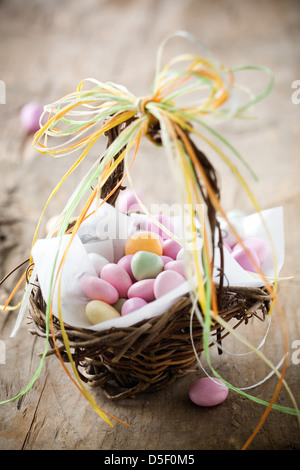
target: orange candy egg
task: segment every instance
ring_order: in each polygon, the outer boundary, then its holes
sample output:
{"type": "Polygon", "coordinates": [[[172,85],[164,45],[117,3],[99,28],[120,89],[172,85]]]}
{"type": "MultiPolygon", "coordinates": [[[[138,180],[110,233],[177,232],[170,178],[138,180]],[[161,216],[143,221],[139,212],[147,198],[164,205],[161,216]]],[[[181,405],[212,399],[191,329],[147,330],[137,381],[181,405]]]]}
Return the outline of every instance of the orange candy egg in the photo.
{"type": "Polygon", "coordinates": [[[125,248],[125,255],[134,254],[139,251],[146,251],[154,253],[161,256],[163,252],[162,245],[160,241],[160,237],[156,234],[151,232],[145,232],[137,232],[132,235],[127,241],[125,248]]]}

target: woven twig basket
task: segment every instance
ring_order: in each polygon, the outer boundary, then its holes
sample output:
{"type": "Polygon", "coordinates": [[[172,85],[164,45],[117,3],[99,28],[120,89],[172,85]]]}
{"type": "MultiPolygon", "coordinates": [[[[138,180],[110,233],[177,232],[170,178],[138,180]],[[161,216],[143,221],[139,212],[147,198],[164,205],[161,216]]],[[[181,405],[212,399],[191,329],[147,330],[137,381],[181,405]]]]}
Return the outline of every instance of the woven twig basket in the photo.
{"type": "MultiPolygon", "coordinates": [[[[69,340],[69,344],[73,352],[72,356],[82,380],[92,387],[101,387],[109,399],[118,399],[126,397],[133,397],[140,392],[154,392],[172,383],[177,379],[195,370],[196,358],[190,334],[192,303],[190,298],[185,296],[181,298],[167,311],[163,314],[125,328],[112,328],[108,330],[97,332],[74,328],[64,324],[69,340]]],[[[269,296],[264,289],[244,288],[226,288],[223,292],[223,310],[218,313],[227,322],[235,320],[235,327],[248,322],[253,315],[263,321],[269,306],[269,296]]],[[[29,312],[34,325],[30,332],[45,338],[45,305],[39,288],[36,288],[31,294],[29,312]]],[[[199,355],[203,349],[203,330],[196,315],[192,322],[192,334],[194,346],[199,355]]],[[[54,324],[55,338],[61,355],[64,361],[69,362],[62,338],[59,322],[55,319],[54,324]]],[[[227,334],[217,323],[211,326],[212,336],[219,345],[227,334]]],[[[49,343],[53,349],[48,350],[48,355],[56,354],[52,337],[49,343]]]]}
{"type": "MultiPolygon", "coordinates": [[[[203,327],[195,314],[191,323],[191,313],[193,309],[193,300],[188,296],[184,296],[175,302],[173,306],[164,313],[126,328],[113,328],[97,332],[64,325],[68,337],[73,359],[81,379],[92,387],[101,387],[109,399],[117,399],[136,396],[139,392],[154,392],[172,383],[177,379],[194,370],[197,362],[195,350],[199,356],[203,349],[203,327]]],[[[235,320],[234,329],[243,323],[248,323],[250,317],[255,316],[263,321],[269,309],[270,296],[264,288],[252,288],[224,286],[221,265],[220,274],[220,284],[215,286],[218,304],[218,313],[227,322],[235,320]]],[[[29,312],[32,322],[30,332],[46,338],[46,307],[37,281],[35,279],[29,303],[29,312]]],[[[64,344],[59,320],[54,317],[53,322],[56,345],[63,360],[68,363],[68,357],[64,344]]],[[[120,164],[114,173],[103,188],[101,196],[105,197],[120,179],[123,173],[123,168],[120,164]]],[[[217,194],[218,190],[214,170],[204,155],[194,146],[195,151],[202,161],[217,194]]],[[[220,345],[223,339],[228,333],[215,322],[211,327],[212,344],[220,345]]],[[[212,227],[217,226],[215,215],[207,197],[208,212],[212,227]]],[[[111,130],[108,134],[108,146],[123,128],[119,127],[111,130]]],[[[150,138],[158,143],[160,139],[159,130],[153,126],[150,138]]],[[[57,354],[53,339],[49,337],[50,348],[48,355],[57,354]]],[[[117,192],[107,201],[114,206],[118,194],[117,192]]]]}

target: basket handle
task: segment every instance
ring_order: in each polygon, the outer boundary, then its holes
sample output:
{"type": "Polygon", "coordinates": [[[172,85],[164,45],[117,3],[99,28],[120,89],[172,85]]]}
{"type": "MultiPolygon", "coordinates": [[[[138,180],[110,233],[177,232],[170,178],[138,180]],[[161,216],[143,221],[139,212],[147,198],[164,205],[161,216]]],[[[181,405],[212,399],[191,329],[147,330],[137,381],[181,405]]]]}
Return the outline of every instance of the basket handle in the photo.
{"type": "MultiPolygon", "coordinates": [[[[197,181],[204,201],[207,208],[207,213],[211,231],[211,242],[213,247],[215,244],[215,231],[218,230],[219,239],[218,248],[220,252],[220,273],[218,303],[220,303],[222,298],[224,271],[224,259],[223,252],[222,235],[219,222],[216,215],[216,210],[210,198],[209,194],[200,178],[200,175],[196,174],[197,181]]],[[[178,137],[184,146],[187,139],[189,145],[204,171],[209,184],[217,198],[220,199],[220,192],[217,174],[214,167],[204,153],[199,149],[191,138],[190,134],[187,130],[180,127],[177,132],[178,137]]],[[[101,189],[100,197],[104,199],[121,180],[124,173],[124,161],[122,160],[115,170],[107,180],[101,189]]],[[[152,117],[148,123],[147,138],[157,145],[162,145],[160,124],[158,120],[152,117]]],[[[108,137],[107,149],[124,129],[132,122],[137,119],[137,115],[110,129],[104,134],[108,137]]],[[[126,189],[126,186],[120,185],[114,193],[106,201],[114,207],[120,191],[126,189]]],[[[123,147],[115,156],[113,160],[117,159],[124,149],[123,147]]]]}

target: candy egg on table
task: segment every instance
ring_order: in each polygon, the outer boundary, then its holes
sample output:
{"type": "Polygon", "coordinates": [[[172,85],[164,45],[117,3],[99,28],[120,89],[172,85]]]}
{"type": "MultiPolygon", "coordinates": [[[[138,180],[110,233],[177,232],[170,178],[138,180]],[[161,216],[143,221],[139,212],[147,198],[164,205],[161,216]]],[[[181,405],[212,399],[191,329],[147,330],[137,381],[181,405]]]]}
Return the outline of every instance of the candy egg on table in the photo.
{"type": "Polygon", "coordinates": [[[81,281],[81,285],[82,289],[86,296],[93,300],[99,300],[107,303],[112,304],[116,303],[119,298],[118,292],[116,288],[106,281],[95,276],[84,276],[81,281]]]}
{"type": "Polygon", "coordinates": [[[163,254],[163,250],[160,238],[157,234],[151,232],[145,231],[138,231],[131,235],[127,241],[125,247],[125,255],[134,254],[139,251],[145,251],[154,253],[161,256],[163,254]]]}
{"type": "Polygon", "coordinates": [[[155,222],[155,220],[156,220],[170,232],[173,233],[174,231],[174,227],[169,217],[166,216],[162,214],[158,214],[160,215],[154,216],[154,220],[150,219],[148,221],[146,225],[146,229],[151,232],[156,233],[164,240],[169,238],[168,234],[164,229],[159,227],[155,222]]]}
{"type": "Polygon", "coordinates": [[[252,249],[248,247],[247,252],[248,250],[248,253],[247,253],[242,249],[233,250],[231,254],[232,254],[233,258],[238,262],[241,267],[247,271],[253,272],[257,272],[257,270],[252,262],[252,258],[259,268],[260,264],[258,256],[255,250],[252,249]],[[248,255],[249,252],[250,257],[251,255],[251,259],[248,255]]]}
{"type": "Polygon", "coordinates": [[[120,259],[117,263],[120,266],[128,273],[133,283],[135,280],[135,279],[132,273],[131,266],[132,254],[128,254],[130,255],[126,255],[121,258],[120,259]]]}
{"type": "Polygon", "coordinates": [[[87,317],[91,323],[95,324],[116,318],[120,318],[120,314],[114,307],[107,303],[99,300],[91,300],[86,306],[85,310],[87,317]]]}
{"type": "Polygon", "coordinates": [[[168,293],[176,288],[187,280],[180,274],[175,271],[168,270],[160,273],[155,280],[154,286],[154,290],[155,298],[157,299],[168,293]]]}
{"type": "MultiPolygon", "coordinates": [[[[127,213],[132,206],[138,204],[138,200],[133,192],[130,188],[128,188],[123,191],[121,191],[116,202],[116,209],[121,212],[127,213]]],[[[138,192],[136,192],[137,195],[144,205],[144,200],[142,195],[138,192]]]]}
{"type": "Polygon", "coordinates": [[[225,385],[220,379],[214,378],[205,377],[198,380],[192,384],[189,390],[189,397],[192,402],[196,405],[206,407],[215,406],[223,402],[227,398],[229,390],[225,385]]]}
{"type": "Polygon", "coordinates": [[[145,251],[137,251],[133,256],[131,262],[131,267],[134,278],[138,281],[145,279],[150,279],[155,278],[164,269],[164,265],[161,256],[151,252],[145,251]]]}
{"type": "Polygon", "coordinates": [[[88,256],[92,264],[95,269],[98,276],[100,276],[102,268],[107,264],[109,264],[109,261],[104,257],[97,253],[88,253],[88,256]]]}
{"type": "Polygon", "coordinates": [[[147,303],[144,299],[137,297],[133,297],[131,298],[126,300],[122,307],[121,314],[122,316],[133,312],[146,305],[147,305],[147,303]]]}
{"type": "Polygon", "coordinates": [[[127,296],[127,290],[132,286],[132,281],[129,275],[126,270],[119,265],[115,263],[109,263],[104,266],[101,271],[101,279],[102,279],[112,285],[118,292],[119,297],[123,298],[127,296]]]}
{"type": "Polygon", "coordinates": [[[182,248],[182,247],[179,243],[174,240],[170,238],[163,241],[163,255],[166,256],[173,258],[171,259],[176,259],[176,257],[179,252],[182,248]]]}
{"type": "Polygon", "coordinates": [[[155,300],[154,289],[154,287],[155,279],[144,279],[134,283],[129,289],[127,294],[128,298],[137,297],[139,297],[143,299],[147,302],[151,302],[151,301],[155,300]]]}
{"type": "MultiPolygon", "coordinates": [[[[255,251],[257,255],[260,262],[261,263],[263,263],[269,255],[270,251],[268,243],[263,239],[258,237],[249,237],[243,240],[243,245],[247,248],[255,251]]],[[[237,243],[233,248],[233,253],[236,253],[238,251],[244,251],[244,249],[240,243],[237,243]]]]}
{"type": "Polygon", "coordinates": [[[43,112],[43,108],[38,102],[32,101],[33,102],[29,102],[23,106],[20,112],[20,119],[22,127],[29,133],[34,133],[41,128],[40,127],[39,121],[41,116],[43,112]]]}
{"type": "Polygon", "coordinates": [[[184,277],[186,277],[186,275],[185,262],[182,260],[173,260],[166,264],[164,268],[166,270],[172,270],[180,274],[184,277]]]}

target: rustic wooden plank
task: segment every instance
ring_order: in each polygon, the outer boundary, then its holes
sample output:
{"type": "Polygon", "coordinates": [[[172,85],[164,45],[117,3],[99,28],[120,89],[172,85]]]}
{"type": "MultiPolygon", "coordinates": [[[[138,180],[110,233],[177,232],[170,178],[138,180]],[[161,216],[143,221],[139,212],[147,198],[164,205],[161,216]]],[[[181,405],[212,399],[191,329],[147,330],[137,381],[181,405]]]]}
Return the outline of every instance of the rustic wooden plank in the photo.
{"type": "MultiPolygon", "coordinates": [[[[18,114],[22,105],[33,99],[50,102],[73,90],[82,78],[90,76],[123,84],[137,94],[147,94],[154,74],[156,50],[161,39],[176,29],[185,29],[196,35],[225,63],[232,65],[255,63],[267,65],[274,71],[276,82],[271,96],[255,109],[260,119],[256,122],[230,123],[223,127],[226,136],[250,162],[260,178],[258,183],[249,182],[262,208],[284,206],[286,234],[286,259],[282,275],[294,275],[294,280],[282,282],[279,296],[286,320],[290,339],[286,380],[300,404],[299,365],[292,363],[293,341],[300,339],[299,310],[299,174],[299,106],[291,102],[292,82],[300,78],[299,59],[300,9],[297,0],[263,0],[257,8],[256,2],[154,0],[62,2],[55,0],[51,2],[10,0],[0,2],[1,79],[5,81],[7,92],[6,105],[0,105],[0,159],[2,182],[0,201],[0,272],[2,277],[27,256],[38,217],[50,192],[70,165],[69,159],[56,160],[39,156],[31,148],[31,136],[25,135],[19,127],[18,114]]],[[[22,399],[0,407],[0,449],[9,449],[240,449],[260,420],[264,408],[234,393],[218,408],[201,410],[188,401],[187,392],[190,384],[204,373],[199,370],[178,381],[166,390],[116,403],[108,402],[99,390],[91,391],[100,407],[132,425],[129,429],[120,424],[110,429],[94,412],[67,377],[55,357],[49,357],[39,379],[22,399]]],[[[6,342],[6,364],[0,364],[0,399],[4,400],[18,394],[32,377],[39,364],[38,354],[43,350],[43,342],[29,334],[26,320],[14,340],[9,338],[17,313],[1,314],[0,339],[6,342]]],[[[141,158],[132,172],[138,186],[151,202],[174,202],[174,190],[165,157],[145,142],[141,158]]],[[[249,448],[254,449],[300,449],[299,430],[296,417],[273,411],[249,448]]],[[[245,358],[218,354],[212,349],[213,364],[222,376],[238,386],[246,386],[261,380],[270,370],[252,355],[245,358]]],[[[251,213],[252,208],[244,193],[226,167],[215,159],[220,174],[224,207],[229,209],[238,206],[251,213]]],[[[284,350],[280,317],[274,312],[270,334],[262,351],[277,364],[284,350]]],[[[68,181],[49,209],[47,218],[59,212],[86,169],[84,165],[68,181]]],[[[278,381],[274,377],[250,393],[269,401],[278,381]]],[[[249,340],[258,344],[265,330],[259,321],[242,330],[249,340]]],[[[21,273],[17,271],[0,290],[0,302],[4,301],[21,273]]],[[[282,388],[277,402],[292,407],[288,393],[282,388]]],[[[224,346],[236,353],[241,351],[241,346],[228,337],[224,346]]]]}

